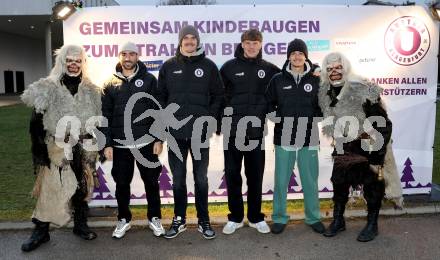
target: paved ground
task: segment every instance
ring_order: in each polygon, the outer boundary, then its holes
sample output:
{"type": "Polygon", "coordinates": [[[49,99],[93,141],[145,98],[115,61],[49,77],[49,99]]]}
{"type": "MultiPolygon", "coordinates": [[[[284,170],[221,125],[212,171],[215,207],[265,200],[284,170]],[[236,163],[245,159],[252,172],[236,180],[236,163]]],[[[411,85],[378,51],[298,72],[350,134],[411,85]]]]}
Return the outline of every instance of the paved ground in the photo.
{"type": "Polygon", "coordinates": [[[21,103],[21,101],[19,97],[19,95],[0,95],[0,107],[4,106],[8,106],[17,104],[21,103]]]}
{"type": "Polygon", "coordinates": [[[279,235],[257,233],[253,228],[245,227],[234,234],[228,236],[221,234],[221,226],[215,226],[219,236],[211,241],[204,240],[194,227],[189,228],[186,232],[172,240],[153,237],[152,232],[144,228],[134,228],[121,240],[115,240],[111,238],[111,228],[105,228],[97,229],[99,237],[93,241],[83,241],[72,234],[70,229],[55,229],[51,231],[51,240],[36,251],[29,253],[22,253],[19,246],[28,236],[31,230],[1,231],[0,242],[0,259],[157,259],[328,259],[437,259],[440,255],[440,214],[436,213],[428,215],[381,217],[380,222],[380,234],[373,242],[361,243],[355,240],[358,233],[365,224],[365,219],[354,219],[347,222],[347,230],[333,238],[327,238],[313,232],[301,222],[290,224],[283,234],[279,235]]]}

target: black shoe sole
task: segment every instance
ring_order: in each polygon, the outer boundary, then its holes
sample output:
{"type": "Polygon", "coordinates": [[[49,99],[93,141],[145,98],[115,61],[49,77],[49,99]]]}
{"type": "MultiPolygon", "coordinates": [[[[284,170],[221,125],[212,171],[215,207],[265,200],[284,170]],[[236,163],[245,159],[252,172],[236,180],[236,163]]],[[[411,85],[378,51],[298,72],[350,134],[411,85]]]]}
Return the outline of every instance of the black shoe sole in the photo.
{"type": "Polygon", "coordinates": [[[82,232],[76,231],[74,229],[73,233],[77,236],[85,240],[93,240],[97,238],[97,234],[93,232],[94,233],[89,233],[94,235],[87,235],[80,233],[82,232]]]}
{"type": "Polygon", "coordinates": [[[271,229],[271,233],[274,234],[280,234],[284,232],[284,230],[278,231],[272,231],[271,229]]]}
{"type": "Polygon", "coordinates": [[[286,227],[286,225],[284,225],[281,229],[277,230],[273,230],[271,227],[271,233],[276,234],[281,234],[283,231],[284,233],[284,231],[286,227]]]}
{"type": "Polygon", "coordinates": [[[323,235],[323,236],[328,237],[333,237],[337,235],[339,233],[346,230],[346,228],[344,227],[339,229],[334,233],[332,234],[328,234],[324,232],[323,235]]]}
{"type": "Polygon", "coordinates": [[[210,237],[205,235],[203,232],[203,230],[198,229],[198,232],[200,232],[204,238],[208,240],[213,239],[217,236],[214,234],[214,236],[210,237]]]}
{"type": "Polygon", "coordinates": [[[370,239],[363,239],[359,237],[357,237],[357,241],[362,242],[368,242],[374,240],[378,235],[378,233],[375,233],[373,237],[370,239]]]}
{"type": "Polygon", "coordinates": [[[50,241],[50,237],[49,235],[45,237],[42,240],[34,246],[28,249],[22,247],[24,246],[22,244],[21,250],[24,252],[30,252],[36,249],[42,245],[43,244],[49,241],[50,241]]]}
{"type": "Polygon", "coordinates": [[[167,236],[167,234],[163,235],[164,238],[168,239],[172,239],[176,237],[180,234],[184,232],[184,230],[185,232],[187,228],[185,226],[184,228],[180,230],[173,236],[167,236]]]}
{"type": "Polygon", "coordinates": [[[325,232],[325,228],[319,229],[315,228],[311,225],[309,225],[312,230],[316,233],[320,234],[324,234],[325,232]]]}

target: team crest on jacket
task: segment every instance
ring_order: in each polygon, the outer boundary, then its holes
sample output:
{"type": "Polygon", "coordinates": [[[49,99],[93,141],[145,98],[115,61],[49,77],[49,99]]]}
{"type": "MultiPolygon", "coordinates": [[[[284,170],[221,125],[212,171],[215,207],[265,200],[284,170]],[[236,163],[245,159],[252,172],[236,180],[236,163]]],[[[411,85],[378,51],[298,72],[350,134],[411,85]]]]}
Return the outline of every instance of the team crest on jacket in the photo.
{"type": "Polygon", "coordinates": [[[304,86],[304,90],[307,92],[311,92],[313,89],[312,85],[310,84],[305,84],[304,86]]]}
{"type": "Polygon", "coordinates": [[[135,86],[138,87],[142,87],[144,83],[143,80],[139,79],[138,78],[135,82],[135,86]]]}
{"type": "Polygon", "coordinates": [[[261,77],[261,79],[265,77],[265,71],[263,70],[258,70],[257,74],[260,79],[261,77]]]}
{"type": "Polygon", "coordinates": [[[204,71],[200,68],[197,68],[194,73],[196,77],[200,77],[199,78],[203,76],[204,75],[204,71]]]}

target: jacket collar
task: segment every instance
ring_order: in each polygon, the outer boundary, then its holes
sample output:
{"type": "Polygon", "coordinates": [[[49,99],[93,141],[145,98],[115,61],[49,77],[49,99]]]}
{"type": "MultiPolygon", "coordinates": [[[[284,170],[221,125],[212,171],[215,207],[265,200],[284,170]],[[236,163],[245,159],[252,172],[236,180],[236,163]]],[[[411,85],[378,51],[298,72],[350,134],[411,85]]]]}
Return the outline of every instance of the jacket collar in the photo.
{"type": "MultiPolygon", "coordinates": [[[[313,65],[310,60],[306,59],[304,66],[304,71],[301,76],[301,78],[311,75],[313,73],[312,69],[313,65]]],[[[282,73],[293,78],[292,72],[290,68],[290,61],[287,59],[284,64],[282,69],[282,73]]]]}
{"type": "Polygon", "coordinates": [[[128,81],[128,82],[134,79],[140,78],[141,76],[142,75],[146,73],[147,71],[146,67],[144,63],[140,61],[138,61],[136,65],[136,67],[134,73],[128,77],[125,77],[122,73],[122,65],[119,63],[117,63],[115,70],[114,76],[122,80],[128,81]]]}
{"type": "Polygon", "coordinates": [[[178,47],[175,55],[177,59],[182,61],[185,62],[195,62],[202,59],[206,56],[205,51],[202,45],[200,43],[193,56],[186,56],[182,54],[180,48],[181,48],[180,44],[178,47]]]}

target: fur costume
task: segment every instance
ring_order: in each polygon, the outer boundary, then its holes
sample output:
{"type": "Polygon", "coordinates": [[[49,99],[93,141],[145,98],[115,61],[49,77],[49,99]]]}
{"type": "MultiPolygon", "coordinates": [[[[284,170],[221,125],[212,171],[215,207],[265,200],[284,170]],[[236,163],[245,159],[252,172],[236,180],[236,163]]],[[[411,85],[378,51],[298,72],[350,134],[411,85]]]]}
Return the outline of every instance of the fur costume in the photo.
{"type": "Polygon", "coordinates": [[[37,178],[33,192],[34,196],[38,198],[33,217],[44,222],[49,222],[62,226],[69,222],[71,213],[70,204],[81,203],[88,200],[93,189],[96,172],[96,163],[97,152],[86,151],[82,146],[82,140],[93,138],[86,130],[85,123],[91,117],[101,115],[101,103],[100,90],[88,78],[86,66],[86,56],[84,50],[77,46],[68,45],[58,50],[55,65],[50,74],[47,78],[43,78],[33,83],[26,89],[21,98],[26,105],[35,109],[31,120],[30,130],[32,141],[32,149],[35,171],[37,178]],[[60,121],[65,116],[75,116],[81,121],[80,134],[80,139],[76,145],[72,147],[73,158],[68,159],[64,153],[64,149],[56,145],[55,140],[56,129],[60,121]],[[81,81],[78,86],[77,93],[73,96],[63,84],[62,79],[66,72],[66,57],[73,54],[82,59],[81,81]]]}
{"type": "MultiPolygon", "coordinates": [[[[348,62],[343,59],[343,64],[345,71],[345,82],[337,98],[337,105],[331,107],[332,100],[329,93],[331,86],[327,75],[323,71],[321,87],[319,91],[319,103],[325,118],[333,116],[335,117],[333,122],[344,116],[354,116],[359,122],[359,129],[358,136],[362,135],[363,131],[362,127],[366,117],[364,110],[364,104],[368,103],[373,105],[378,104],[385,110],[383,104],[380,100],[380,94],[383,90],[377,85],[350,73],[350,67],[348,62]]],[[[393,202],[396,207],[403,207],[402,189],[392,149],[392,140],[386,144],[386,149],[383,167],[383,175],[385,183],[385,197],[393,202]]],[[[323,127],[323,135],[333,138],[335,130],[335,124],[331,124],[323,127]]],[[[346,132],[345,128],[342,132],[346,132]]]]}

